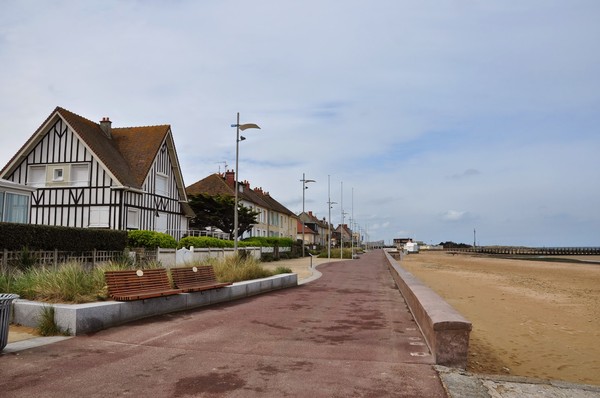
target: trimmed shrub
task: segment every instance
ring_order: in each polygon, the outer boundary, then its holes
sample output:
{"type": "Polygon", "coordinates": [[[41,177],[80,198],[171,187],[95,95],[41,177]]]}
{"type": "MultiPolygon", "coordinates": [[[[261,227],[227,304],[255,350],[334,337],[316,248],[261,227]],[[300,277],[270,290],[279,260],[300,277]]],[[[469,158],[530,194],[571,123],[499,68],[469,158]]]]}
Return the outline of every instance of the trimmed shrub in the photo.
{"type": "Polygon", "coordinates": [[[226,240],[210,237],[200,237],[188,236],[180,240],[178,244],[178,248],[188,248],[192,246],[196,248],[234,248],[234,242],[230,240],[226,240]]]}
{"type": "Polygon", "coordinates": [[[241,241],[251,246],[268,247],[291,247],[295,241],[290,238],[266,237],[252,237],[241,241]]]}
{"type": "Polygon", "coordinates": [[[90,251],[94,249],[100,250],[121,251],[127,246],[127,232],[114,230],[86,228],[79,228],[52,226],[29,224],[7,223],[0,223],[0,242],[2,242],[0,249],[15,250],[21,250],[24,246],[31,250],[54,250],[78,252],[85,251],[90,251]]]}
{"type": "Polygon", "coordinates": [[[164,233],[153,231],[139,230],[128,231],[128,247],[143,247],[153,249],[158,247],[165,248],[177,248],[177,242],[171,235],[164,233]]]}

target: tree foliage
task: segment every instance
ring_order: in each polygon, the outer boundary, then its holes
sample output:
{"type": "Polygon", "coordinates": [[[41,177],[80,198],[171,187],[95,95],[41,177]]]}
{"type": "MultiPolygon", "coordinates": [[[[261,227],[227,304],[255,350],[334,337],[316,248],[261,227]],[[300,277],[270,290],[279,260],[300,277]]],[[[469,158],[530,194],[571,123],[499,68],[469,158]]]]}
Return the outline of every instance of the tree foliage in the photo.
{"type": "Polygon", "coordinates": [[[463,243],[456,243],[452,241],[447,241],[445,242],[440,242],[439,245],[444,247],[445,248],[469,248],[473,246],[463,243]]]}
{"type": "MultiPolygon", "coordinates": [[[[190,222],[190,227],[198,229],[217,228],[224,232],[229,234],[229,238],[233,240],[234,232],[234,197],[227,195],[217,195],[213,196],[205,194],[197,194],[189,197],[189,203],[196,215],[190,222]]],[[[257,223],[256,218],[259,213],[242,205],[238,201],[238,236],[242,236],[243,233],[251,230],[253,225],[257,223]]]]}

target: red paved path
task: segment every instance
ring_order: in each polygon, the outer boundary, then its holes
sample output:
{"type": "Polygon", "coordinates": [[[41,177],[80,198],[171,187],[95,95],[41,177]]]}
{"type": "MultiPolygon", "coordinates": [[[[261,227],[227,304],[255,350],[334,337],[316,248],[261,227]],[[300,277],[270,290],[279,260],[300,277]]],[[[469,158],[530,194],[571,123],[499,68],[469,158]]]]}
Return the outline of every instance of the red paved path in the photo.
{"type": "Polygon", "coordinates": [[[381,250],[361,256],[359,260],[330,263],[318,267],[323,274],[319,280],[297,287],[220,305],[143,320],[100,332],[0,357],[0,397],[182,397],[193,396],[264,397],[446,397],[423,339],[388,271],[381,250]]]}

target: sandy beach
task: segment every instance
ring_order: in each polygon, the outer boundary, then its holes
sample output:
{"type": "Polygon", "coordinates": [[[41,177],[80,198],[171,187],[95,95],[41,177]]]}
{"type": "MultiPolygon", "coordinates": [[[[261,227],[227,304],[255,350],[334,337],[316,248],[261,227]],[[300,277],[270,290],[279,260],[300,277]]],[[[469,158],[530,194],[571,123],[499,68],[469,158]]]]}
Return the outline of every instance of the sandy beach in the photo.
{"type": "MultiPolygon", "coordinates": [[[[473,323],[468,360],[468,370],[477,373],[505,374],[589,384],[600,385],[600,292],[600,264],[585,264],[505,259],[439,252],[423,252],[402,257],[401,266],[416,276],[440,295],[473,323]]],[[[582,259],[598,261],[598,258],[582,257],[582,259]]]]}

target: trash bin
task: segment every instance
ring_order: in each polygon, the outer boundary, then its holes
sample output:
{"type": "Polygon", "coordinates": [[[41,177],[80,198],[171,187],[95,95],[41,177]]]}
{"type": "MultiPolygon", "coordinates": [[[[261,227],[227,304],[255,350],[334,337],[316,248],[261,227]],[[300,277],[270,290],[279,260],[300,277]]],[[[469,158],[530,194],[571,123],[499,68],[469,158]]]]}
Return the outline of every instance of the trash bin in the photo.
{"type": "Polygon", "coordinates": [[[12,301],[19,298],[19,295],[14,294],[10,294],[0,293],[0,351],[4,349],[8,342],[9,322],[10,321],[11,305],[12,301]]]}

